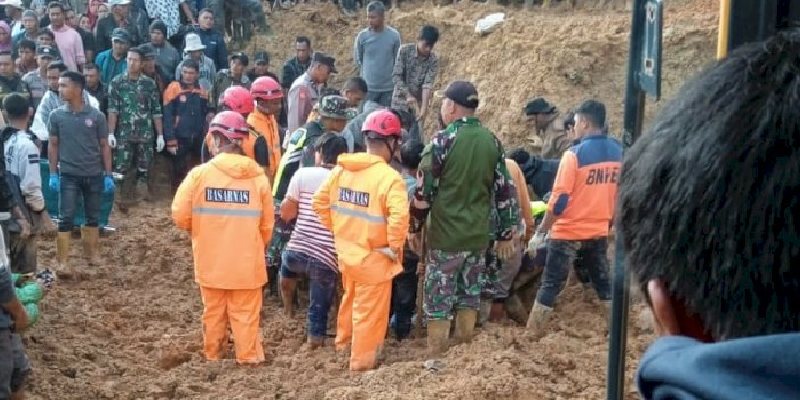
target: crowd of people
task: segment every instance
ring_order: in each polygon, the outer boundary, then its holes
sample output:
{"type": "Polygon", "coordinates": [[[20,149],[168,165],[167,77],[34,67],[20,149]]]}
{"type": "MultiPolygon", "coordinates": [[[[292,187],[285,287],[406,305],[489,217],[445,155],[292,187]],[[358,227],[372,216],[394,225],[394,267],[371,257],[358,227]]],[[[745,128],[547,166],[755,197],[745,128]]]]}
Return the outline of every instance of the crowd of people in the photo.
{"type": "MultiPolygon", "coordinates": [[[[3,112],[4,182],[0,182],[0,213],[8,256],[0,268],[0,399],[20,392],[29,367],[18,335],[27,325],[25,311],[8,291],[11,273],[36,274],[36,236],[48,229],[47,192],[58,194],[57,273],[79,279],[82,269],[101,264],[99,217],[103,194],[115,193],[117,210],[123,215],[151,194],[147,181],[156,153],[171,158],[172,216],[178,227],[191,233],[196,281],[203,301],[203,352],[208,361],[225,358],[230,327],[237,363],[256,364],[265,361],[260,329],[260,313],[265,296],[280,296],[286,316],[294,315],[299,288],[308,289],[307,342],[313,350],[326,344],[330,310],[338,303],[335,349],[349,350],[351,371],[375,369],[388,331],[399,341],[410,336],[415,314],[425,324],[429,352],[435,356],[448,350],[451,333],[456,342],[470,342],[476,326],[509,319],[542,333],[570,274],[608,307],[611,294],[606,253],[621,179],[622,146],[608,134],[605,105],[588,99],[565,114],[541,96],[522,107],[541,146],[536,154],[519,148],[507,154],[502,143],[479,119],[480,95],[472,82],[458,80],[439,85],[438,28],[423,25],[413,43],[403,44],[398,31],[385,23],[385,4],[376,0],[366,6],[369,25],[354,37],[353,56],[360,75],[348,78],[339,91],[327,83],[337,71],[335,57],[313,49],[308,37],[296,37],[296,56],[284,63],[280,76],[271,72],[268,52],[253,54],[227,53],[225,33],[215,26],[215,10],[197,7],[201,1],[138,2],[132,7],[129,0],[91,1],[85,9],[65,1],[23,6],[19,0],[4,0],[6,20],[0,23],[0,107],[3,112]],[[86,216],[81,228],[85,266],[68,258],[78,208],[86,216]],[[519,289],[541,274],[536,298],[525,299],[519,289]],[[547,201],[546,212],[538,220],[532,211],[531,196],[547,201]],[[439,131],[423,136],[421,129],[429,115],[436,115],[439,131]],[[187,31],[181,23],[199,23],[187,31]]],[[[639,269],[651,295],[670,296],[659,270],[639,269]]],[[[666,204],[670,199],[643,196],[629,186],[622,197],[633,210],[644,209],[647,199],[666,204]]],[[[644,243],[631,227],[639,222],[622,219],[627,246],[644,243]]],[[[644,173],[631,164],[628,175],[644,173]]]]}

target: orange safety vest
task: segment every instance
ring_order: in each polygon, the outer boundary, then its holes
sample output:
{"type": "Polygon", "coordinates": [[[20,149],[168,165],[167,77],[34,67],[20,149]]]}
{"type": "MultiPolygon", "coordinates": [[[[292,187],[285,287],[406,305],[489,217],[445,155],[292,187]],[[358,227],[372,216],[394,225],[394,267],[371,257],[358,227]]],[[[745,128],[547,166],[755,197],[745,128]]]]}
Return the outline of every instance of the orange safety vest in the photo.
{"type": "Polygon", "coordinates": [[[275,116],[264,114],[256,110],[248,116],[247,122],[254,129],[267,139],[269,158],[269,163],[267,175],[271,182],[273,181],[281,158],[281,147],[279,129],[275,116]]]}
{"type": "Polygon", "coordinates": [[[203,287],[232,290],[237,289],[254,289],[263,286],[267,280],[264,256],[264,249],[271,240],[274,220],[274,209],[270,186],[259,165],[254,161],[242,155],[223,153],[215,157],[209,162],[193,169],[179,187],[172,204],[172,217],[177,226],[191,233],[196,283],[203,287]]]}
{"type": "Polygon", "coordinates": [[[400,175],[380,157],[365,153],[340,155],[338,165],[316,193],[312,204],[321,221],[333,234],[341,272],[359,283],[378,283],[390,280],[402,271],[401,254],[407,235],[409,224],[409,206],[405,182],[400,175]],[[376,249],[391,248],[398,255],[395,261],[376,249]]]}

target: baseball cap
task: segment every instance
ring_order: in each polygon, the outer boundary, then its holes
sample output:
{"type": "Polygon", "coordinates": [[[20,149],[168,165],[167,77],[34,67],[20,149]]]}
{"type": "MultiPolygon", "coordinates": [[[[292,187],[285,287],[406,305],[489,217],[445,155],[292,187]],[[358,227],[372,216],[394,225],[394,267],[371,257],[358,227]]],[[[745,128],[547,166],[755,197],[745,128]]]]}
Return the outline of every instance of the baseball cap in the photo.
{"type": "Polygon", "coordinates": [[[526,115],[528,116],[536,114],[548,114],[554,112],[557,108],[542,97],[538,97],[529,101],[526,105],[524,109],[526,115]]]}
{"type": "Polygon", "coordinates": [[[452,81],[444,91],[439,91],[435,94],[439,97],[448,98],[457,104],[464,107],[472,109],[477,109],[479,105],[479,98],[477,90],[471,82],[465,81],[452,81]]]}
{"type": "Polygon", "coordinates": [[[245,53],[241,52],[236,52],[230,56],[230,59],[233,60],[238,59],[241,63],[245,67],[249,65],[249,58],[245,53]]]}
{"type": "Polygon", "coordinates": [[[129,44],[130,42],[130,37],[129,33],[126,29],[122,28],[115,28],[112,32],[112,42],[115,41],[121,41],[129,44]]]}
{"type": "Polygon", "coordinates": [[[36,56],[48,56],[52,58],[56,58],[56,56],[55,52],[53,48],[49,46],[38,46],[36,50],[36,56]]]}
{"type": "Polygon", "coordinates": [[[314,52],[312,57],[312,61],[329,67],[331,73],[336,73],[338,72],[335,66],[336,59],[333,57],[321,52],[314,52]]]}
{"type": "Polygon", "coordinates": [[[131,2],[131,0],[111,0],[108,2],[109,6],[126,5],[130,4],[131,2]]]}
{"type": "Polygon", "coordinates": [[[348,110],[348,100],[342,96],[330,95],[328,96],[323,96],[319,102],[319,112],[320,116],[334,119],[347,120],[349,115],[348,110]]]}
{"type": "Polygon", "coordinates": [[[270,58],[269,54],[265,51],[258,51],[260,52],[256,52],[254,56],[254,60],[255,64],[266,63],[264,64],[269,64],[270,60],[270,58]]]}

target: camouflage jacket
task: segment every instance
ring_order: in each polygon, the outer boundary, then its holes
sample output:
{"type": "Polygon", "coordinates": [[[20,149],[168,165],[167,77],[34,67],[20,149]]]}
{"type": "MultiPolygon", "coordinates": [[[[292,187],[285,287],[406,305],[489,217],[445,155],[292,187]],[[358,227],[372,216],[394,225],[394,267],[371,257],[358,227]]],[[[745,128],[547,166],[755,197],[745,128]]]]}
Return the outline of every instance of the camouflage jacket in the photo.
{"type": "Polygon", "coordinates": [[[154,80],[141,73],[137,80],[128,79],[128,74],[123,74],[114,78],[109,86],[108,99],[108,112],[117,114],[116,134],[118,139],[134,142],[145,142],[152,141],[154,137],[153,130],[153,120],[162,118],[162,109],[159,91],[154,80]]]}
{"type": "Polygon", "coordinates": [[[429,245],[432,250],[459,251],[484,250],[488,245],[490,234],[494,229],[496,240],[512,240],[519,218],[519,210],[512,180],[505,164],[505,157],[501,142],[474,117],[467,117],[453,122],[445,129],[437,133],[425,150],[418,170],[418,183],[411,209],[411,232],[418,232],[427,220],[429,245]],[[490,226],[492,208],[497,214],[497,226],[490,226]]]}

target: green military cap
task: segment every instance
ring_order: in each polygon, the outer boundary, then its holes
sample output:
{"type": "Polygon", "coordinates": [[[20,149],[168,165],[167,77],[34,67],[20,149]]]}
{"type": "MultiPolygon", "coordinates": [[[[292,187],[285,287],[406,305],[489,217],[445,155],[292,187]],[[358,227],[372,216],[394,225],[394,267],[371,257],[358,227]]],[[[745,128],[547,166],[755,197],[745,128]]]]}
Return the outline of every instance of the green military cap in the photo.
{"type": "Polygon", "coordinates": [[[346,120],[349,119],[348,106],[348,102],[346,98],[336,95],[328,95],[321,98],[319,102],[319,114],[323,117],[346,120]]]}

